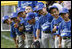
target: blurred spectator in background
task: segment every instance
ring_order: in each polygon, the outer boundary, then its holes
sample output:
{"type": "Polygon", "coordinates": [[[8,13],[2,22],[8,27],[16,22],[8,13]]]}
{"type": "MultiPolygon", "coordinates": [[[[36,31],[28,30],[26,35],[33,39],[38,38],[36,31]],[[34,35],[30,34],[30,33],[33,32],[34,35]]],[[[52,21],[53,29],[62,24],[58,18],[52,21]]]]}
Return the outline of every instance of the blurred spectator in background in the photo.
{"type": "Polygon", "coordinates": [[[22,7],[25,8],[27,6],[31,6],[33,9],[35,7],[38,1],[18,1],[18,7],[22,7]]]}
{"type": "Polygon", "coordinates": [[[71,1],[63,1],[63,6],[69,10],[71,10],[71,1]]]}
{"type": "Polygon", "coordinates": [[[56,2],[54,1],[46,1],[47,3],[46,2],[47,11],[49,11],[49,6],[50,6],[54,3],[56,2]]]}

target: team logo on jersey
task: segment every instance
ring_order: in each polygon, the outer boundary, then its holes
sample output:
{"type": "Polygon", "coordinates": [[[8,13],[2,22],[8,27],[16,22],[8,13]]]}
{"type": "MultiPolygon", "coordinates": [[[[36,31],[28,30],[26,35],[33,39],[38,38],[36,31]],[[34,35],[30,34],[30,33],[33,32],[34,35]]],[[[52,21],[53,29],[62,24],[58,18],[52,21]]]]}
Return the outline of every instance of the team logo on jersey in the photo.
{"type": "Polygon", "coordinates": [[[61,33],[61,36],[63,36],[67,35],[67,33],[61,33]]]}
{"type": "Polygon", "coordinates": [[[31,26],[33,25],[29,25],[29,24],[25,26],[26,30],[31,30],[31,26]]]}
{"type": "Polygon", "coordinates": [[[72,32],[66,28],[64,28],[61,32],[61,36],[65,36],[69,34],[70,33],[72,32]]]}
{"type": "Polygon", "coordinates": [[[46,23],[45,23],[41,26],[43,30],[47,30],[45,29],[49,28],[49,25],[52,24],[47,21],[46,23]]]}

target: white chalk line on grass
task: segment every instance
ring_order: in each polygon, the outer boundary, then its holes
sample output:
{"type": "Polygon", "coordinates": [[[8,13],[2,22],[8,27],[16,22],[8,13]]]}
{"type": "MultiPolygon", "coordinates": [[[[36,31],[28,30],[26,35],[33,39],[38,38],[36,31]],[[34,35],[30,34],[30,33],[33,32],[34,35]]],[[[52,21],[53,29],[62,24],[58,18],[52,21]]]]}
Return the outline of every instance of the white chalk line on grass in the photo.
{"type": "Polygon", "coordinates": [[[10,38],[2,34],[1,35],[2,37],[13,42],[13,39],[10,38]]]}

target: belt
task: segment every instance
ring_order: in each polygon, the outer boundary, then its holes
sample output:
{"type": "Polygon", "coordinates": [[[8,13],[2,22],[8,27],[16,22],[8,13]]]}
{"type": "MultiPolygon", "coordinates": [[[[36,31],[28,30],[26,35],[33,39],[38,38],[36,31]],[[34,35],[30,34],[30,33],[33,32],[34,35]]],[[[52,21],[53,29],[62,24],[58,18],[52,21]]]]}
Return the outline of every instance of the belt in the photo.
{"type": "Polygon", "coordinates": [[[32,34],[32,32],[27,32],[28,34],[32,34]]]}
{"type": "Polygon", "coordinates": [[[42,31],[45,33],[51,33],[51,31],[42,31]]]}
{"type": "Polygon", "coordinates": [[[63,39],[71,39],[71,37],[63,37],[63,39]]]}

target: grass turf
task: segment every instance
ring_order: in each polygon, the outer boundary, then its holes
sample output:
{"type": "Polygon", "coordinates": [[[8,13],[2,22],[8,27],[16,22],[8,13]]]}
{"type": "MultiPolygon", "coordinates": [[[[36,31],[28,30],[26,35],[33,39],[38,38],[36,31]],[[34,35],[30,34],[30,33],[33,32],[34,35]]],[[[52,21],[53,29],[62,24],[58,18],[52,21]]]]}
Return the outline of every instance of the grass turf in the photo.
{"type": "MultiPolygon", "coordinates": [[[[1,36],[1,48],[15,48],[15,43],[11,41],[6,39],[1,36]]],[[[6,31],[4,31],[0,33],[12,39],[10,36],[10,32],[6,31]]]]}

